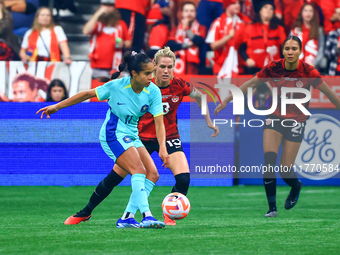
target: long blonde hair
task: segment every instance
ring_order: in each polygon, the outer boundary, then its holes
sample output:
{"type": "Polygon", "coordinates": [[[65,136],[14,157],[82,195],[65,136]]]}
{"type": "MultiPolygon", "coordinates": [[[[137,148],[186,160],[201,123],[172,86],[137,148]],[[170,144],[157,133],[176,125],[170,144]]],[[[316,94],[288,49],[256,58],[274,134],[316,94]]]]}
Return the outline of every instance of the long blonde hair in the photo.
{"type": "Polygon", "coordinates": [[[48,28],[50,29],[55,27],[55,22],[54,24],[52,13],[50,9],[46,7],[41,7],[36,11],[32,27],[32,30],[36,30],[40,32],[42,28],[42,27],[38,22],[38,17],[43,9],[47,9],[50,13],[51,17],[50,25],[49,23],[48,28]]]}

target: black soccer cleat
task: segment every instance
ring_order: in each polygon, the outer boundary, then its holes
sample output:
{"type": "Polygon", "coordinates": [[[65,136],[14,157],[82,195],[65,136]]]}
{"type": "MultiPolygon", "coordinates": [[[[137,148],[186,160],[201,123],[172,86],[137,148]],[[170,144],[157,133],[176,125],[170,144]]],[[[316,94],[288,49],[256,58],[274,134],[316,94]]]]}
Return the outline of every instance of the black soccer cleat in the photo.
{"type": "Polygon", "coordinates": [[[285,202],[285,209],[289,210],[290,209],[294,207],[297,204],[300,192],[303,186],[301,181],[297,181],[299,182],[299,184],[298,188],[291,188],[291,190],[285,202]]]}

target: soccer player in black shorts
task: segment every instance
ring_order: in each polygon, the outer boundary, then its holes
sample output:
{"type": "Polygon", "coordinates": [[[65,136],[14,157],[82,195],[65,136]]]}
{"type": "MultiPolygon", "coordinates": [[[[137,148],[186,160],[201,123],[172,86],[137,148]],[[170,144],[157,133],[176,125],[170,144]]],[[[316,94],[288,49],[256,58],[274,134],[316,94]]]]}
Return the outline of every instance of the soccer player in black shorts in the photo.
{"type": "MultiPolygon", "coordinates": [[[[185,195],[187,194],[190,182],[190,175],[188,162],[183,150],[177,126],[177,113],[178,107],[184,96],[189,96],[194,98],[201,108],[201,92],[197,90],[184,80],[173,76],[176,57],[169,47],[165,47],[157,52],[154,59],[156,65],[155,70],[155,78],[153,81],[161,89],[164,118],[164,123],[166,131],[166,144],[168,153],[170,156],[170,163],[168,167],[172,172],[175,178],[176,182],[171,191],[181,193],[185,195]]],[[[64,224],[77,224],[89,218],[93,210],[97,206],[111,193],[112,189],[116,186],[129,174],[116,164],[111,172],[99,183],[85,208],[75,215],[69,217],[64,224]]],[[[159,153],[159,147],[157,144],[156,130],[153,116],[145,112],[145,117],[141,118],[138,125],[140,139],[150,154],[155,151],[159,153]]],[[[140,155],[147,173],[145,184],[145,189],[149,195],[159,178],[158,172],[152,160],[147,157],[140,155]]],[[[117,228],[121,222],[133,218],[138,209],[135,203],[130,199],[127,207],[122,217],[117,221],[117,228]]],[[[209,110],[204,116],[208,127],[214,130],[212,137],[216,137],[219,133],[218,127],[213,125],[209,115],[209,110]]],[[[164,223],[167,225],[176,225],[175,221],[165,216],[164,223]]]]}
{"type": "MultiPolygon", "coordinates": [[[[281,115],[281,90],[278,90],[278,101],[277,108],[271,115],[267,116],[264,126],[263,139],[264,158],[266,169],[263,170],[263,178],[267,199],[269,206],[269,210],[264,217],[277,217],[276,196],[276,178],[274,169],[276,164],[277,156],[280,145],[282,142],[282,153],[280,159],[279,171],[282,178],[291,188],[290,192],[285,202],[285,209],[289,210],[296,205],[302,185],[292,168],[303,138],[306,121],[309,117],[302,112],[295,104],[287,104],[286,115],[281,115]]],[[[311,85],[314,89],[318,89],[327,96],[330,101],[340,110],[340,100],[337,96],[322,79],[318,71],[312,66],[298,59],[301,53],[302,45],[300,39],[295,36],[288,36],[283,44],[283,59],[274,61],[265,66],[255,77],[240,86],[240,88],[245,95],[248,88],[255,88],[265,82],[269,83],[273,87],[280,88],[284,87],[297,88],[303,88],[309,90],[311,85]]],[[[227,103],[231,101],[234,96],[230,95],[219,105],[215,108],[215,115],[226,107],[227,103]]],[[[305,94],[296,92],[285,95],[293,99],[305,98],[305,94]]],[[[308,109],[308,102],[302,105],[308,109]]]]}

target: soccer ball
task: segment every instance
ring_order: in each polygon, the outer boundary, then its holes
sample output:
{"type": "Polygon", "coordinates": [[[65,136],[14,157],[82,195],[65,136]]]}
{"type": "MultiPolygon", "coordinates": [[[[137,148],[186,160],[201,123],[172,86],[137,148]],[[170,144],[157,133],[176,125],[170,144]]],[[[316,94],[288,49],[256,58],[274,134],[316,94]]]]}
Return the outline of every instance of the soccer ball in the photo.
{"type": "Polygon", "coordinates": [[[184,195],[180,193],[169,193],[164,199],[162,203],[162,205],[163,213],[171,218],[171,219],[176,220],[182,219],[186,217],[189,213],[191,208],[190,203],[187,197],[184,195]]]}

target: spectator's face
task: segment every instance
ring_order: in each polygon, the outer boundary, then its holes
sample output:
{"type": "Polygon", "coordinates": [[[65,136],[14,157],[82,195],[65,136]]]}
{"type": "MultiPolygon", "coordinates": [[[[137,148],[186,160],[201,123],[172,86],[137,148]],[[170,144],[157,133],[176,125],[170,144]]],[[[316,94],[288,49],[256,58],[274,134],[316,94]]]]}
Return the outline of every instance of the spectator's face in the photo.
{"type": "Polygon", "coordinates": [[[13,92],[13,101],[16,102],[34,102],[36,99],[38,90],[36,88],[32,91],[29,85],[29,82],[27,81],[18,81],[12,84],[13,92]]]}
{"type": "Polygon", "coordinates": [[[274,9],[272,5],[271,4],[267,4],[265,5],[264,5],[261,9],[259,13],[261,17],[262,20],[266,20],[267,21],[272,19],[274,14],[274,9]]]}
{"type": "Polygon", "coordinates": [[[240,11],[240,7],[241,9],[240,4],[238,0],[235,4],[230,4],[226,9],[229,14],[232,15],[238,14],[240,11]]]}
{"type": "Polygon", "coordinates": [[[285,58],[288,63],[293,63],[299,60],[299,55],[301,54],[301,50],[298,42],[292,39],[289,39],[285,44],[283,48],[283,54],[285,58]]]}
{"type": "Polygon", "coordinates": [[[65,92],[63,88],[59,86],[55,86],[51,88],[51,97],[54,102],[59,102],[64,98],[65,94],[65,92]]]}
{"type": "Polygon", "coordinates": [[[313,7],[311,5],[307,5],[303,8],[302,13],[302,17],[303,21],[310,22],[312,20],[314,13],[313,7]]]}
{"type": "Polygon", "coordinates": [[[190,21],[194,21],[196,17],[196,9],[194,5],[192,4],[187,4],[183,6],[182,15],[183,18],[188,20],[190,21]]]}
{"type": "Polygon", "coordinates": [[[38,17],[38,23],[43,26],[49,26],[51,22],[51,14],[49,10],[50,9],[42,9],[39,14],[38,17]]]}
{"type": "Polygon", "coordinates": [[[156,77],[155,78],[157,81],[168,82],[170,83],[170,80],[173,76],[174,66],[174,62],[172,58],[168,57],[161,57],[159,60],[158,64],[157,64],[155,69],[156,73],[156,77]]]}

